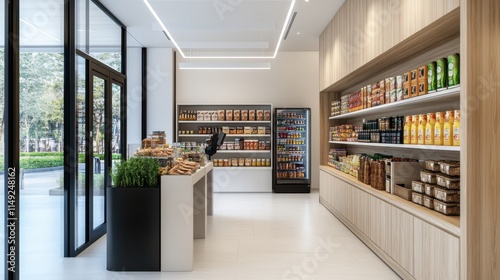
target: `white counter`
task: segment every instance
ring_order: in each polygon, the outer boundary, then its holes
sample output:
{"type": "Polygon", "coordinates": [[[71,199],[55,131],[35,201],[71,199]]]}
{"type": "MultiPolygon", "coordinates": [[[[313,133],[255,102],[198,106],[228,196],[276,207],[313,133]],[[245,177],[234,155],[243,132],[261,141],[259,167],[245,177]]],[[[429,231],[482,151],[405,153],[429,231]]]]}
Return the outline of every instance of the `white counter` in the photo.
{"type": "Polygon", "coordinates": [[[169,175],[161,177],[161,252],[161,271],[192,271],[193,265],[193,238],[204,239],[206,235],[207,219],[207,209],[212,209],[211,180],[211,176],[213,167],[212,163],[209,163],[191,175],[169,175]],[[207,184],[209,192],[207,195],[207,184]]]}

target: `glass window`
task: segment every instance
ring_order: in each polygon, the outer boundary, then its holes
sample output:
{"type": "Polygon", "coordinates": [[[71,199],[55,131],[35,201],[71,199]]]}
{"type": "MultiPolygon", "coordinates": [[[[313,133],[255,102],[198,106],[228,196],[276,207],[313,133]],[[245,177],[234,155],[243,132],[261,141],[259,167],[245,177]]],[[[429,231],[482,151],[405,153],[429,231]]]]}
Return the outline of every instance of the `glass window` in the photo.
{"type": "Polygon", "coordinates": [[[85,193],[86,187],[85,183],[86,147],[86,116],[85,112],[86,98],[86,74],[87,68],[85,59],[77,55],[76,62],[77,63],[76,70],[76,81],[77,85],[76,92],[76,101],[77,99],[76,112],[77,124],[76,128],[78,156],[78,171],[76,174],[76,191],[75,195],[76,206],[69,206],[75,208],[75,248],[78,248],[86,243],[86,211],[85,207],[86,203],[86,198],[85,193]]]}
{"type": "Polygon", "coordinates": [[[77,0],[77,48],[99,60],[117,71],[121,72],[121,46],[121,27],[112,20],[112,19],[90,0],[77,0]]]}
{"type": "MultiPolygon", "coordinates": [[[[2,166],[2,170],[4,170],[4,134],[4,91],[4,50],[5,43],[4,45],[5,25],[4,27],[5,19],[5,0],[0,0],[0,161],[1,159],[0,165],[2,166]]],[[[2,217],[0,224],[3,229],[5,228],[4,209],[4,191],[0,191],[0,217],[2,217]]],[[[0,252],[4,252],[5,238],[5,230],[1,230],[0,231],[0,252]]],[[[0,256],[0,268],[3,272],[5,269],[5,257],[3,253],[0,256]]],[[[0,177],[0,186],[1,190],[4,190],[4,177],[3,173],[0,177]]]]}
{"type": "Polygon", "coordinates": [[[22,278],[31,279],[38,278],[42,275],[49,275],[55,264],[62,260],[64,243],[63,228],[64,207],[63,152],[64,108],[64,58],[63,54],[64,34],[64,0],[20,0],[20,52],[19,56],[20,75],[19,79],[20,103],[19,125],[20,131],[20,214],[22,218],[20,222],[20,253],[22,260],[21,272],[22,278]]]}

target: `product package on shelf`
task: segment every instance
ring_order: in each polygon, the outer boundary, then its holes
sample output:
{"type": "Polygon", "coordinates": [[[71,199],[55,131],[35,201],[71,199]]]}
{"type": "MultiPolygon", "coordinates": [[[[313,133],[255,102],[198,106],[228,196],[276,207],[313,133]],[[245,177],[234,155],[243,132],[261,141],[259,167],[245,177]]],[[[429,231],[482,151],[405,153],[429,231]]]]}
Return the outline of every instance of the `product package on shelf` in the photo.
{"type": "Polygon", "coordinates": [[[460,84],[460,60],[459,55],[457,52],[456,54],[452,54],[448,56],[447,60],[448,64],[448,73],[447,71],[448,86],[451,87],[456,86],[460,84]]]}
{"type": "Polygon", "coordinates": [[[460,84],[459,53],[449,55],[448,58],[444,58],[433,61],[399,75],[368,84],[356,92],[342,96],[340,101],[339,99],[331,103],[331,116],[336,116],[340,110],[340,114],[344,114],[389,103],[391,103],[414,97],[421,96],[433,91],[450,87],[458,86],[460,84]],[[336,109],[338,105],[340,109],[336,109]]]}
{"type": "Polygon", "coordinates": [[[385,163],[382,161],[380,161],[375,160],[370,163],[370,184],[372,188],[379,190],[385,190],[385,163]]]}
{"type": "Polygon", "coordinates": [[[437,68],[436,66],[437,78],[437,89],[439,89],[446,88],[448,84],[448,73],[447,66],[448,68],[447,59],[445,58],[441,58],[436,61],[437,68]]]}
{"type": "Polygon", "coordinates": [[[440,160],[433,160],[429,159],[425,161],[425,170],[420,171],[421,178],[412,182],[412,186],[416,200],[414,200],[415,203],[423,205],[430,209],[437,211],[445,215],[460,215],[460,164],[458,161],[440,160]],[[420,203],[419,195],[422,195],[422,203],[420,203]]]}
{"type": "Polygon", "coordinates": [[[418,95],[424,95],[428,93],[428,65],[425,65],[418,68],[418,95]]]}
{"type": "Polygon", "coordinates": [[[437,74],[436,70],[437,66],[435,61],[428,63],[428,92],[433,91],[437,89],[437,74]]]}

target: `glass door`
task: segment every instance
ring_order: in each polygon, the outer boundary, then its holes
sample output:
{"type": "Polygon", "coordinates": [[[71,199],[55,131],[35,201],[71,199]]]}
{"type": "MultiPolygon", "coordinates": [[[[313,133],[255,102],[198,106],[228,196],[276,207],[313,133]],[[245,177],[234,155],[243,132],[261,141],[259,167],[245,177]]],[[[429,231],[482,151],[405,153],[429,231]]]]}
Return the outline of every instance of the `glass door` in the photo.
{"type": "Polygon", "coordinates": [[[275,137],[274,142],[275,147],[273,181],[273,190],[276,192],[310,192],[310,108],[275,108],[275,126],[274,133],[275,137]]]}
{"type": "Polygon", "coordinates": [[[77,122],[78,170],[76,178],[76,202],[74,206],[75,219],[74,230],[74,256],[78,254],[106,233],[106,186],[111,185],[111,170],[113,158],[121,160],[122,144],[121,130],[124,106],[121,102],[124,92],[125,77],[121,74],[97,61],[93,58],[79,52],[77,59],[77,101],[76,112],[77,122]]]}
{"type": "Polygon", "coordinates": [[[92,84],[91,95],[89,98],[91,105],[89,112],[91,127],[89,138],[89,143],[91,148],[88,152],[90,169],[87,173],[91,175],[89,182],[89,188],[91,195],[92,229],[96,230],[105,223],[105,206],[104,195],[105,177],[108,171],[105,167],[106,161],[104,160],[105,154],[111,151],[104,149],[110,133],[106,133],[106,118],[105,97],[108,90],[109,84],[106,77],[97,71],[92,70],[92,84]]]}

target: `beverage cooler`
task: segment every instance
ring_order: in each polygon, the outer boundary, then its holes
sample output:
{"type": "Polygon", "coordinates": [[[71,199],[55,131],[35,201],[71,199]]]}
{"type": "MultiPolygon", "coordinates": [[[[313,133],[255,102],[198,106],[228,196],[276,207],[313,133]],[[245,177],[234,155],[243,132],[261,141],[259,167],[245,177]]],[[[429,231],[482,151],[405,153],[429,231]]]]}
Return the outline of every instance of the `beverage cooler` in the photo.
{"type": "Polygon", "coordinates": [[[311,170],[310,153],[310,108],[275,108],[274,115],[273,143],[274,147],[273,162],[273,192],[278,193],[310,193],[311,170]]]}

